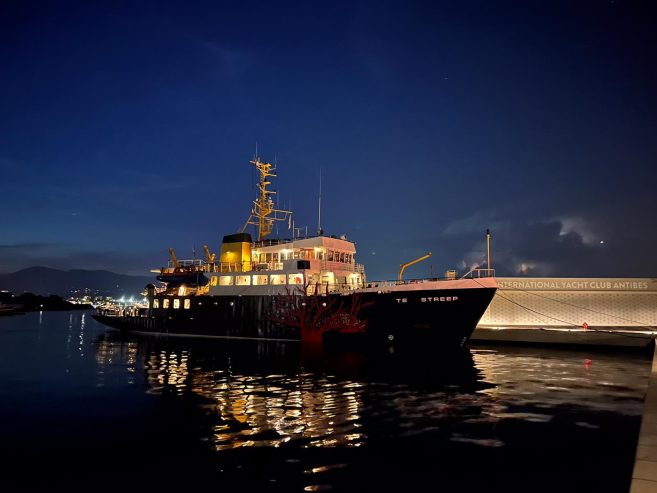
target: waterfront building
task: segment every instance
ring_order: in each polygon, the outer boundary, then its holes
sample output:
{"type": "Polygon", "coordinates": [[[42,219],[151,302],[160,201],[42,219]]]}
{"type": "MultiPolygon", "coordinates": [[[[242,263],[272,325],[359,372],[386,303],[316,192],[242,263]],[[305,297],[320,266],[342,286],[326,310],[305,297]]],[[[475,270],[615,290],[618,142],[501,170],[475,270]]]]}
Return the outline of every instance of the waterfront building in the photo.
{"type": "Polygon", "coordinates": [[[643,334],[648,338],[657,336],[657,279],[645,278],[547,278],[497,277],[498,290],[492,302],[482,317],[473,336],[473,340],[520,342],[547,342],[600,343],[604,345],[613,340],[612,345],[631,345],[637,342],[635,335],[643,334]],[[609,338],[610,334],[623,336],[609,338]]]}

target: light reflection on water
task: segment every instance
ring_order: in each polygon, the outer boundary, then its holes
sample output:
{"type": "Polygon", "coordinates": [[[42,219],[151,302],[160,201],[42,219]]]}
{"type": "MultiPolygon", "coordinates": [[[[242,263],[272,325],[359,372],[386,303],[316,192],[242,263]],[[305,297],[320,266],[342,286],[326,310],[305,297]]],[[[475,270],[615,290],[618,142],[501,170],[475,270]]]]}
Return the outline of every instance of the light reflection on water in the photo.
{"type": "Polygon", "coordinates": [[[391,437],[407,438],[432,432],[444,440],[487,448],[503,447],[508,438],[496,433],[496,428],[503,420],[517,420],[532,423],[548,423],[558,415],[563,422],[564,408],[579,409],[572,417],[574,426],[595,429],[601,424],[579,420],[580,412],[607,413],[636,417],[641,415],[648,365],[643,357],[625,358],[603,353],[592,357],[569,351],[521,349],[476,349],[448,356],[446,362],[436,363],[428,353],[416,360],[415,353],[406,358],[387,354],[374,357],[360,355],[343,364],[340,353],[324,361],[320,371],[303,372],[304,364],[312,366],[314,362],[305,361],[298,347],[261,342],[252,344],[203,343],[203,350],[190,341],[174,341],[175,349],[150,348],[154,338],[122,339],[115,335],[98,341],[98,352],[108,352],[107,347],[129,348],[134,355],[135,345],[148,347],[145,365],[149,393],[157,395],[167,391],[183,396],[188,390],[205,399],[203,407],[218,419],[208,432],[214,450],[221,451],[243,447],[360,447],[371,441],[376,444],[391,437]],[[284,372],[268,373],[252,363],[263,360],[284,372]]]}
{"type": "Polygon", "coordinates": [[[645,355],[615,355],[607,353],[578,353],[573,351],[537,350],[505,348],[500,350],[473,350],[475,365],[481,370],[483,379],[495,385],[483,391],[486,395],[505,404],[503,408],[531,407],[548,411],[563,405],[574,405],[596,411],[604,411],[636,417],[642,413],[644,392],[646,388],[649,369],[645,355]]]}
{"type": "Polygon", "coordinates": [[[526,488],[521,480],[512,484],[496,464],[512,462],[528,474],[538,474],[543,467],[567,467],[588,460],[601,472],[593,480],[581,471],[582,483],[607,492],[624,485],[632,466],[627,457],[635,445],[650,364],[644,356],[540,349],[480,348],[445,355],[429,350],[359,353],[317,352],[296,344],[240,342],[125,336],[105,329],[84,313],[60,314],[46,312],[0,322],[0,387],[9,398],[0,403],[1,418],[26,413],[45,423],[42,429],[30,420],[12,430],[6,420],[0,429],[27,448],[33,433],[33,448],[23,452],[32,459],[38,444],[57,443],[52,430],[66,430],[68,454],[104,456],[95,466],[120,467],[120,461],[112,451],[134,442],[155,465],[160,454],[186,457],[188,467],[204,467],[210,476],[281,485],[287,491],[345,489],[387,484],[383,471],[404,478],[404,471],[413,470],[412,483],[428,479],[439,466],[442,482],[459,481],[464,491],[504,484],[512,491],[526,488]],[[54,400],[66,403],[55,419],[46,404],[54,400]],[[471,461],[475,461],[481,477],[467,475],[471,461]],[[81,428],[80,412],[95,432],[81,428]],[[610,450],[598,452],[601,443],[611,443],[610,450]],[[110,425],[102,440],[93,438],[110,425]]]}

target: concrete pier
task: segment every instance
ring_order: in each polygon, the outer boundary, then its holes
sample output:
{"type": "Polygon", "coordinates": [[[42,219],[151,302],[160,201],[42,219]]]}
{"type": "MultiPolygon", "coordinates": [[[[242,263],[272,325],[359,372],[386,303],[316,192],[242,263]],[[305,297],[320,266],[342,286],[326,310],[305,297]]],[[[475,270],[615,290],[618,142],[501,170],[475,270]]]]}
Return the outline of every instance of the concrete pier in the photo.
{"type": "Polygon", "coordinates": [[[511,344],[515,343],[633,347],[645,347],[650,345],[657,334],[657,279],[645,278],[517,278],[497,277],[499,288],[493,300],[481,319],[470,340],[476,341],[511,344]]]}
{"type": "Polygon", "coordinates": [[[633,472],[630,493],[657,493],[657,349],[656,347],[652,365],[652,369],[645,401],[642,421],[635,460],[635,464],[633,472]]]}

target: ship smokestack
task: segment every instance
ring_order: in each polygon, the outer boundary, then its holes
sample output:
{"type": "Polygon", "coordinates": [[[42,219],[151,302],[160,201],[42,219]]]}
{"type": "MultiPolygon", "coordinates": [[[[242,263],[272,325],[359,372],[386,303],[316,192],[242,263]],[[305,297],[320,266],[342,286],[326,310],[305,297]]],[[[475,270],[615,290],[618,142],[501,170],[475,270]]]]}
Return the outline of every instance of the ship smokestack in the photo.
{"type": "Polygon", "coordinates": [[[223,237],[220,255],[221,271],[228,270],[251,271],[251,250],[252,238],[250,234],[246,233],[235,233],[237,234],[227,235],[223,237]]]}

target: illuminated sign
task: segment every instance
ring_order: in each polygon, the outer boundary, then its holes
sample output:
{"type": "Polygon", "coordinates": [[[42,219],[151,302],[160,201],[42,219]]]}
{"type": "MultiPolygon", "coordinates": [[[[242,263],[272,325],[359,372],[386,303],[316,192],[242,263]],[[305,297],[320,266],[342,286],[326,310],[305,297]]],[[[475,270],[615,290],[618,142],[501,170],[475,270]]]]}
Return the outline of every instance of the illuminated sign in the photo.
{"type": "Polygon", "coordinates": [[[654,280],[650,279],[596,278],[496,278],[499,289],[540,291],[545,290],[586,291],[657,291],[657,284],[654,280]]]}

